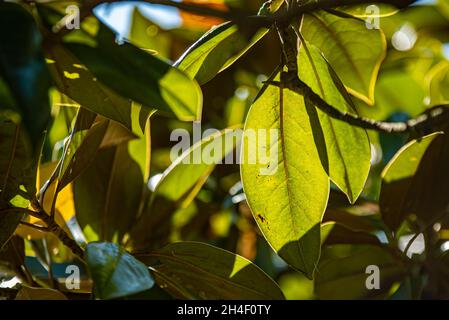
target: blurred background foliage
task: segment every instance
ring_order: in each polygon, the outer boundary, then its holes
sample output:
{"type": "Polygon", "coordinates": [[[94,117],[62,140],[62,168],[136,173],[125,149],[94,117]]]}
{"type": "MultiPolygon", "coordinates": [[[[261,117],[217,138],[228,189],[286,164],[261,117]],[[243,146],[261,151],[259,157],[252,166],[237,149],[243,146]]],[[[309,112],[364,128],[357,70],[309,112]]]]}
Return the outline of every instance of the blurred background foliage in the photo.
{"type": "MultiPolygon", "coordinates": [[[[178,128],[192,129],[191,123],[166,116],[163,110],[152,115],[149,122],[144,119],[153,112],[143,107],[146,97],[136,97],[135,103],[123,98],[112,91],[132,89],[140,84],[127,78],[126,71],[115,76],[108,71],[108,66],[126,58],[126,53],[113,46],[107,49],[124,55],[118,60],[92,60],[90,68],[98,70],[80,90],[90,90],[99,85],[107,100],[131,110],[129,120],[118,114],[106,114],[96,101],[84,101],[87,109],[78,113],[79,104],[69,98],[62,88],[70,90],[70,81],[74,81],[84,69],[67,71],[61,85],[51,86],[47,83],[49,75],[39,75],[38,85],[23,90],[51,107],[51,119],[40,112],[20,112],[33,118],[22,118],[35,147],[40,138],[33,133],[50,122],[38,170],[37,191],[51,177],[62,156],[67,157],[62,167],[62,182],[46,186],[43,203],[47,211],[55,207],[57,221],[80,243],[100,240],[120,243],[135,249],[159,248],[164,244],[180,240],[205,242],[238,254],[252,261],[276,281],[287,299],[301,299],[358,297],[358,289],[345,282],[317,284],[290,268],[274,253],[261,234],[245,200],[238,165],[217,165],[215,169],[203,168],[195,185],[184,185],[182,173],[171,171],[172,177],[164,177],[167,190],[177,189],[187,191],[170,199],[156,196],[151,203],[153,215],[143,228],[136,227],[136,219],[144,219],[149,207],[139,207],[139,199],[150,197],[165,171],[170,165],[171,131],[178,128]],[[80,162],[89,166],[87,170],[76,169],[80,162]],[[151,157],[147,159],[147,147],[151,144],[151,157]],[[78,179],[71,176],[75,170],[80,170],[78,179]],[[66,153],[71,143],[75,154],[66,153]],[[45,93],[49,90],[50,101],[45,101],[45,93]],[[87,108],[90,103],[100,109],[87,108]],[[101,80],[101,72],[109,81],[101,80]],[[109,87],[97,82],[96,77],[109,87]],[[53,201],[56,191],[60,195],[53,201]]],[[[380,26],[387,39],[387,55],[381,66],[375,90],[375,103],[371,106],[358,99],[353,99],[361,115],[378,120],[403,121],[417,116],[433,105],[449,103],[449,0],[439,0],[435,2],[419,3],[399,13],[387,6],[380,8],[388,13],[380,18],[380,26]]],[[[385,166],[406,142],[406,137],[382,134],[369,131],[372,150],[372,169],[360,200],[351,208],[342,193],[333,187],[324,221],[344,220],[347,225],[356,224],[355,230],[365,230],[373,237],[364,239],[365,245],[352,245],[352,239],[323,239],[325,248],[321,261],[331,260],[319,270],[329,278],[338,268],[332,267],[332,258],[346,259],[349,267],[386,253],[376,251],[379,243],[387,241],[380,217],[378,201],[382,182],[380,174],[385,166]]],[[[175,62],[200,37],[212,27],[223,22],[217,18],[204,17],[148,4],[122,3],[102,5],[95,10],[96,16],[119,33],[117,42],[126,41],[166,61],[175,62]]],[[[195,109],[179,115],[201,119],[202,129],[215,128],[220,129],[243,125],[247,112],[263,83],[280,62],[281,49],[276,34],[271,31],[235,63],[212,79],[201,85],[203,104],[200,116],[195,109]]],[[[0,255],[1,287],[12,288],[20,279],[48,287],[55,286],[47,282],[62,280],[66,265],[78,260],[55,236],[21,225],[0,255]]],[[[449,279],[430,292],[425,292],[425,286],[410,289],[407,281],[397,282],[398,275],[392,274],[388,292],[381,292],[378,297],[408,298],[417,297],[449,297],[449,279]]],[[[62,47],[31,54],[45,54],[50,70],[57,57],[73,65],[79,60],[88,65],[89,52],[74,44],[69,52],[62,47]]],[[[93,35],[88,37],[74,32],[65,37],[80,42],[101,44],[102,37],[112,36],[93,16],[83,21],[83,28],[93,35]]],[[[263,1],[184,0],[188,3],[201,3],[219,9],[235,7],[254,14],[263,1]]],[[[44,24],[56,21],[53,16],[72,2],[37,2],[37,7],[44,24]]],[[[440,223],[438,244],[445,250],[449,250],[449,225],[440,223]]],[[[7,21],[1,19],[0,24],[1,40],[9,34],[11,29],[21,28],[14,19],[7,21]]],[[[26,105],[26,96],[11,91],[16,109],[26,105]]],[[[89,293],[91,284],[84,270],[82,290],[89,293]]],[[[407,238],[412,233],[410,225],[403,223],[400,234],[407,238]]],[[[413,245],[414,254],[421,254],[419,245],[413,245]]],[[[381,260],[390,265],[392,257],[385,256],[381,260]]],[[[4,84],[0,83],[1,98],[5,97],[4,84]]],[[[67,296],[77,298],[76,294],[65,292],[67,296]]],[[[28,222],[35,223],[36,219],[31,217],[28,222]]],[[[422,276],[412,272],[412,278],[422,276]]],[[[167,297],[159,292],[156,296],[167,297]]]]}

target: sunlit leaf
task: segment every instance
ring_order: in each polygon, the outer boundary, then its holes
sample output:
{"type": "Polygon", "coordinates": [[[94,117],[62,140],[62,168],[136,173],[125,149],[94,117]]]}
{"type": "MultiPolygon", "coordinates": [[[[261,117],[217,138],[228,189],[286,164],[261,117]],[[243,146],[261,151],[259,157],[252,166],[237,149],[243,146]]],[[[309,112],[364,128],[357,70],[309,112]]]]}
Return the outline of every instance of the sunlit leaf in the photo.
{"type": "Polygon", "coordinates": [[[246,259],[227,251],[200,242],[179,242],[171,244],[160,250],[149,254],[140,254],[136,257],[150,267],[157,283],[175,297],[181,299],[238,299],[247,300],[284,299],[283,295],[276,283],[266,275],[263,271],[246,259]]]}
{"type": "Polygon", "coordinates": [[[139,8],[135,6],[132,16],[132,21],[128,37],[131,42],[140,48],[152,51],[163,57],[169,57],[170,53],[170,43],[171,39],[169,34],[168,34],[156,24],[151,21],[145,16],[143,14],[139,8]]]}
{"type": "Polygon", "coordinates": [[[449,86],[449,62],[443,61],[438,64],[430,71],[428,76],[429,80],[428,82],[430,95],[430,104],[435,105],[449,103],[449,93],[447,89],[449,86]]]}
{"type": "Polygon", "coordinates": [[[61,45],[54,45],[47,48],[48,64],[56,85],[61,92],[65,94],[90,111],[97,113],[105,117],[116,121],[122,124],[131,130],[132,128],[132,118],[134,113],[147,115],[152,111],[144,108],[139,108],[139,110],[134,110],[134,106],[130,100],[119,95],[98,81],[92,73],[69,51],[61,45]]]}
{"type": "Polygon", "coordinates": [[[246,160],[242,160],[241,173],[244,190],[251,210],[266,239],[281,257],[293,267],[305,273],[308,277],[312,277],[320,252],[320,234],[319,225],[326,206],[329,190],[329,179],[321,160],[326,153],[323,136],[313,134],[319,123],[318,114],[313,106],[304,101],[303,97],[289,90],[284,90],[282,100],[279,88],[267,87],[251,107],[246,121],[242,155],[246,160]],[[266,136],[270,136],[270,128],[278,131],[278,139],[263,146],[266,141],[259,139],[250,143],[246,136],[251,131],[257,136],[259,131],[267,130],[266,136]],[[254,165],[249,162],[248,155],[254,154],[260,149],[264,154],[260,151],[254,165]],[[263,163],[262,157],[271,157],[271,163],[263,163]]]}
{"type": "MultiPolygon", "coordinates": [[[[230,66],[242,56],[264,36],[268,33],[268,29],[263,28],[259,30],[255,29],[249,25],[248,26],[242,25],[238,26],[230,22],[226,22],[211,29],[197,41],[175,62],[175,66],[183,70],[190,76],[195,79],[201,84],[207,83],[218,74],[230,66]]],[[[275,0],[270,6],[270,11],[275,12],[283,1],[275,0]]]]}
{"type": "Polygon", "coordinates": [[[374,104],[374,93],[375,85],[381,62],[384,58],[386,53],[386,41],[382,31],[375,29],[368,29],[364,20],[360,20],[355,18],[344,18],[325,12],[315,12],[317,13],[306,14],[301,27],[301,31],[305,39],[320,49],[344,84],[352,94],[370,104],[374,104]]]}
{"type": "Polygon", "coordinates": [[[194,78],[201,84],[208,83],[215,75],[229,67],[265,35],[268,31],[266,28],[260,31],[250,30],[239,30],[239,27],[230,22],[227,22],[212,29],[204,35],[183,54],[175,64],[180,69],[186,72],[190,77],[194,78]]]}
{"type": "MultiPolygon", "coordinates": [[[[328,173],[333,182],[347,195],[352,204],[357,199],[364,187],[370,168],[371,153],[369,141],[365,130],[358,128],[339,120],[333,119],[320,110],[317,110],[320,121],[320,128],[314,128],[317,135],[322,134],[325,140],[328,163],[328,173]]],[[[343,113],[349,113],[356,114],[354,106],[339,79],[322,55],[314,46],[305,42],[301,48],[298,59],[299,68],[299,77],[329,104],[343,113]]]]}
{"type": "Polygon", "coordinates": [[[226,158],[234,155],[233,150],[240,144],[241,134],[240,130],[226,129],[214,133],[205,138],[183,152],[164,172],[153,193],[149,204],[131,233],[131,240],[130,245],[134,250],[146,248],[149,246],[154,246],[156,242],[163,241],[168,234],[171,227],[171,218],[179,207],[186,208],[192,201],[198,193],[217,164],[226,162],[226,158]],[[152,233],[147,231],[152,229],[152,233]]]}

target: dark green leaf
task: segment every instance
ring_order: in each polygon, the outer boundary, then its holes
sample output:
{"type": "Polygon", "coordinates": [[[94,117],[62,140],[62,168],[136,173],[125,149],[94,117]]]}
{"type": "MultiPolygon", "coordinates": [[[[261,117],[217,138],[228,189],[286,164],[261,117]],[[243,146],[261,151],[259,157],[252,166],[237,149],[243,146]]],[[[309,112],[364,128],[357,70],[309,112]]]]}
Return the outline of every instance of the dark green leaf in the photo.
{"type": "Polygon", "coordinates": [[[151,110],[144,108],[117,94],[109,88],[98,81],[92,73],[69,51],[61,45],[56,44],[47,48],[48,64],[56,85],[60,91],[78,103],[83,107],[91,111],[118,122],[122,124],[129,129],[133,130],[133,118],[148,117],[151,110]]]}
{"type": "Polygon", "coordinates": [[[202,101],[202,93],[197,83],[182,72],[164,61],[128,43],[117,44],[115,34],[102,25],[95,39],[96,47],[74,42],[65,43],[66,45],[99,80],[118,93],[143,105],[176,115],[179,119],[188,121],[199,119],[201,115],[202,101]]]}
{"type": "Polygon", "coordinates": [[[0,212],[0,248],[7,241],[14,231],[22,217],[22,215],[15,212],[1,213],[1,209],[7,209],[13,207],[27,207],[30,199],[36,193],[35,186],[36,167],[31,152],[29,143],[24,136],[21,126],[6,118],[0,115],[0,212]]]}
{"type": "Polygon", "coordinates": [[[322,225],[321,229],[321,233],[322,241],[323,245],[328,246],[338,244],[359,244],[382,245],[378,238],[374,235],[363,231],[353,230],[343,224],[336,222],[327,222],[322,225]]]}
{"type": "Polygon", "coordinates": [[[21,115],[22,122],[30,138],[34,150],[40,149],[38,144],[42,141],[43,133],[50,121],[50,109],[48,93],[51,83],[50,76],[41,49],[41,36],[32,16],[19,4],[0,2],[0,36],[1,40],[0,53],[0,101],[4,95],[6,90],[10,91],[9,97],[14,99],[14,103],[8,98],[10,105],[1,105],[0,109],[11,107],[21,115]]]}
{"type": "Polygon", "coordinates": [[[115,244],[109,243],[89,243],[86,248],[86,260],[89,272],[94,282],[94,290],[95,298],[100,299],[112,299],[127,296],[150,289],[154,285],[154,281],[149,272],[146,266],[137,260],[123,249],[115,244]]]}
{"type": "Polygon", "coordinates": [[[139,223],[132,229],[130,245],[134,250],[142,250],[161,242],[163,243],[168,235],[172,226],[171,218],[179,207],[185,208],[191,203],[218,163],[233,151],[240,142],[241,134],[238,130],[229,129],[225,129],[209,136],[200,141],[185,151],[165,170],[161,179],[157,185],[148,206],[139,219],[139,223]]]}
{"type": "MultiPolygon", "coordinates": [[[[315,282],[315,292],[320,299],[380,299],[386,297],[393,284],[402,280],[405,272],[405,267],[402,261],[397,258],[391,253],[385,249],[375,246],[366,245],[358,247],[351,253],[342,257],[331,257],[327,259],[325,257],[320,262],[315,282]],[[366,271],[368,266],[375,266],[379,268],[379,289],[375,289],[369,290],[366,285],[367,280],[371,273],[366,271]]],[[[326,249],[323,253],[324,256],[329,252],[336,249],[326,249]]]]}
{"type": "Polygon", "coordinates": [[[137,163],[130,158],[128,151],[128,145],[125,143],[120,145],[99,150],[88,169],[84,171],[74,183],[74,197],[78,223],[83,229],[86,237],[89,241],[102,240],[120,243],[135,221],[137,215],[143,188],[143,176],[137,163]]]}
{"type": "Polygon", "coordinates": [[[357,97],[370,104],[374,104],[374,93],[375,85],[381,62],[384,59],[386,51],[386,40],[381,30],[373,29],[368,29],[364,20],[353,18],[344,18],[322,11],[313,13],[306,14],[301,27],[301,31],[305,39],[319,48],[330,63],[349,91],[357,97]]]}
{"type": "Polygon", "coordinates": [[[400,150],[383,171],[382,176],[382,186],[380,198],[380,203],[382,215],[385,222],[393,230],[397,229],[406,217],[411,214],[417,215],[422,221],[429,223],[438,217],[442,218],[449,205],[449,165],[449,139],[447,134],[434,133],[421,139],[413,141],[400,150]]]}
{"type": "Polygon", "coordinates": [[[169,245],[155,253],[137,255],[138,259],[149,265],[158,284],[177,298],[182,299],[251,299],[257,300],[264,299],[284,299],[283,295],[276,283],[254,264],[242,257],[216,247],[197,242],[177,242],[169,245]]]}

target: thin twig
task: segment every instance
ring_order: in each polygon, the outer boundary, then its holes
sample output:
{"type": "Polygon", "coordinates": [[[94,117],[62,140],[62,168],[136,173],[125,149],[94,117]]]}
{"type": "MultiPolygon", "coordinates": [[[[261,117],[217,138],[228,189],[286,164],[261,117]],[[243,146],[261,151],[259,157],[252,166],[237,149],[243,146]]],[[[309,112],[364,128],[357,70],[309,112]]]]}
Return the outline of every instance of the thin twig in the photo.
{"type": "Polygon", "coordinates": [[[44,232],[48,232],[49,231],[48,227],[38,225],[30,223],[24,221],[20,221],[20,225],[21,224],[28,227],[44,232]]]}
{"type": "Polygon", "coordinates": [[[82,248],[78,245],[76,241],[69,236],[65,230],[58,225],[55,221],[53,217],[46,213],[37,200],[31,202],[32,207],[36,210],[35,215],[45,223],[49,231],[53,233],[58,239],[76,255],[82,259],[84,258],[84,252],[82,248]]]}
{"type": "Polygon", "coordinates": [[[265,18],[270,25],[276,22],[289,22],[296,18],[302,16],[303,14],[319,10],[323,10],[330,9],[338,7],[364,4],[371,4],[380,3],[388,4],[394,6],[398,8],[404,8],[412,4],[418,0],[376,0],[372,1],[354,0],[322,0],[320,1],[311,1],[304,4],[297,4],[296,6],[292,6],[289,10],[285,11],[285,10],[275,12],[275,13],[270,16],[259,18],[265,18]]]}

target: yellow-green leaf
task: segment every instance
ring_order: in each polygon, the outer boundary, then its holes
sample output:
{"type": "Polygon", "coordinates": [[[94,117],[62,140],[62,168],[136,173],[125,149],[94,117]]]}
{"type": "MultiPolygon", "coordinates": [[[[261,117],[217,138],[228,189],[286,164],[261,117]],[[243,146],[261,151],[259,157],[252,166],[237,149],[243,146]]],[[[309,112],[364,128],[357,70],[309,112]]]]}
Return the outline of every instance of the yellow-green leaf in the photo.
{"type": "Polygon", "coordinates": [[[242,156],[248,159],[242,160],[241,173],[244,190],[251,210],[264,236],[276,252],[293,267],[305,273],[310,279],[313,275],[320,252],[320,222],[327,203],[329,188],[329,178],[321,161],[325,161],[326,152],[322,135],[316,135],[315,129],[319,126],[318,114],[313,106],[305,102],[303,97],[289,90],[283,90],[283,98],[279,88],[267,87],[252,106],[246,119],[242,156]],[[255,143],[246,138],[250,131],[257,132],[271,129],[278,131],[278,141],[270,141],[264,150],[261,140],[255,143]],[[271,164],[263,162],[260,154],[253,165],[247,156],[259,148],[272,154],[279,154],[271,164]]]}
{"type": "MultiPolygon", "coordinates": [[[[331,179],[347,196],[351,203],[355,202],[363,189],[369,172],[371,155],[370,146],[367,134],[364,129],[358,128],[340,120],[333,119],[319,109],[317,109],[321,126],[314,129],[324,136],[328,161],[328,172],[331,179]]],[[[333,70],[316,47],[304,41],[298,57],[299,73],[299,77],[303,81],[317,94],[329,104],[343,113],[348,113],[357,114],[351,100],[342,84],[333,70]]]]}
{"type": "Polygon", "coordinates": [[[381,30],[375,29],[368,29],[365,21],[356,18],[340,17],[330,13],[322,11],[304,15],[301,31],[304,38],[319,48],[327,59],[351,94],[359,98],[369,104],[374,104],[374,93],[375,85],[381,63],[386,55],[386,42],[385,37],[381,30]]]}
{"type": "Polygon", "coordinates": [[[156,282],[163,288],[179,299],[221,299],[262,300],[284,299],[282,292],[275,282],[270,278],[258,267],[245,258],[222,249],[207,244],[196,242],[178,242],[169,245],[153,253],[136,255],[136,257],[152,268],[156,282]]]}

